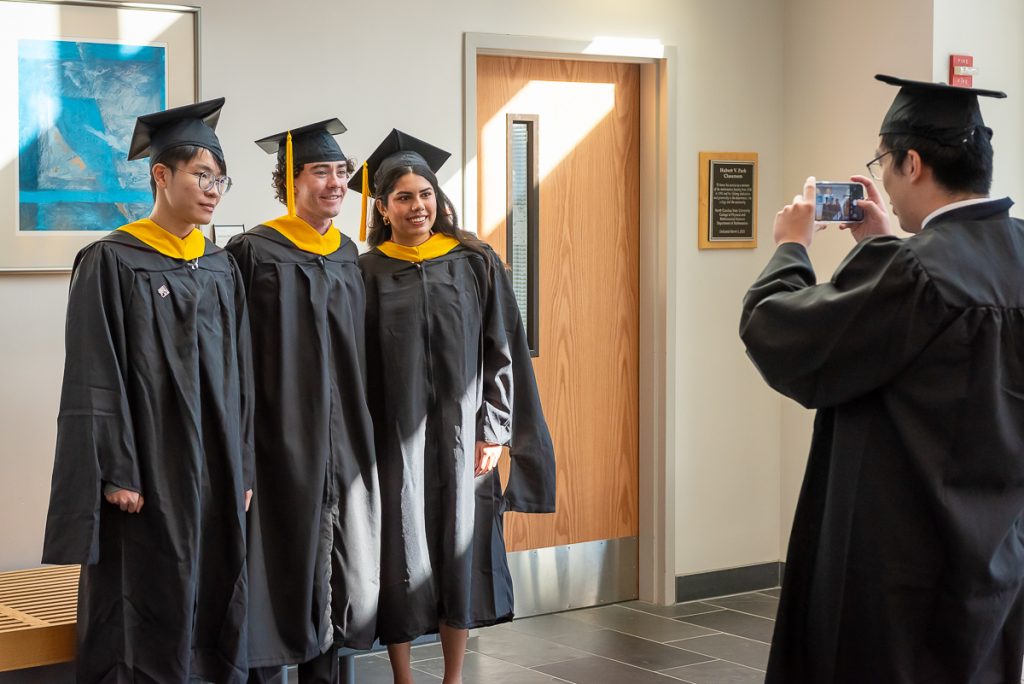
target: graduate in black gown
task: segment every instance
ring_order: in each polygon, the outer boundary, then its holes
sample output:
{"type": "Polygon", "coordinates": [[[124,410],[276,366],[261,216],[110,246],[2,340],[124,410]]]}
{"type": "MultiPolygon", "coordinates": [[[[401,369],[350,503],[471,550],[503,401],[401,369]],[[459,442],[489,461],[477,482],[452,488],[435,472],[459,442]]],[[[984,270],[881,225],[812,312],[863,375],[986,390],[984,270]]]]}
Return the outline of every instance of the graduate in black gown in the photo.
{"type": "Polygon", "coordinates": [[[278,159],[273,176],[277,198],[289,208],[287,213],[237,236],[226,246],[238,262],[246,287],[252,331],[255,393],[256,498],[250,517],[249,554],[250,586],[250,680],[269,681],[281,673],[281,665],[298,663],[299,682],[335,682],[339,679],[338,646],[366,649],[374,642],[379,583],[379,497],[371,421],[367,405],[364,336],[365,296],[354,242],[334,226],[354,166],[333,137],[346,129],[338,119],[332,119],[264,138],[256,143],[278,159]]]}
{"type": "Polygon", "coordinates": [[[148,682],[185,684],[196,679],[229,684],[246,681],[246,620],[247,590],[245,513],[252,487],[252,429],[249,331],[241,279],[233,258],[204,237],[195,224],[207,224],[230,182],[221,148],[214,131],[224,98],[139,117],[128,159],[150,157],[155,203],[151,217],[123,226],[83,249],[76,258],[70,287],[66,332],[66,356],[51,493],[42,560],[46,563],[82,564],[78,603],[76,672],[78,683],[148,682]]]}
{"type": "Polygon", "coordinates": [[[809,178],[803,195],[779,212],[775,222],[776,253],[744,299],[740,333],[751,358],[773,388],[817,411],[809,459],[794,521],[766,681],[772,684],[872,683],[901,684],[993,684],[1020,681],[1024,644],[1024,259],[1024,222],[1009,217],[1010,200],[989,198],[992,175],[991,131],[981,119],[978,95],[1006,97],[1000,93],[878,77],[901,88],[882,124],[871,173],[881,180],[908,239],[893,236],[879,192],[869,177],[854,176],[867,187],[863,223],[846,225],[858,242],[830,280],[817,284],[807,250],[813,234],[814,178],[809,178]]]}
{"type": "Polygon", "coordinates": [[[393,130],[349,184],[374,200],[368,241],[373,249],[359,257],[367,292],[366,327],[370,404],[375,426],[382,504],[382,547],[380,609],[377,631],[381,642],[388,645],[396,684],[411,683],[410,640],[440,631],[445,660],[445,682],[460,682],[467,630],[513,619],[512,585],[504,547],[502,515],[507,510],[535,513],[554,512],[555,499],[554,453],[541,408],[526,340],[507,272],[492,248],[459,228],[453,205],[439,188],[435,173],[449,154],[397,130],[393,130]],[[511,476],[504,493],[495,467],[503,444],[511,444],[511,476]]]}

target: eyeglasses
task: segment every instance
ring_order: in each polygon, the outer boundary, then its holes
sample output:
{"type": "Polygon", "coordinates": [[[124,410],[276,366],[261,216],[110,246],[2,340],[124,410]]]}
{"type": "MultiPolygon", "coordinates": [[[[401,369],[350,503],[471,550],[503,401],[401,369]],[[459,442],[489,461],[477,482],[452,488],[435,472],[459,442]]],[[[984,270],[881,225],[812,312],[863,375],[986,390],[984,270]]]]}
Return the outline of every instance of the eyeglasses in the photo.
{"type": "Polygon", "coordinates": [[[176,170],[195,176],[198,180],[199,189],[205,192],[209,191],[215,186],[221,195],[226,194],[232,186],[232,179],[228,176],[222,176],[216,177],[212,174],[208,172],[202,172],[198,173],[175,167],[176,170]]]}
{"type": "Polygon", "coordinates": [[[881,174],[882,172],[881,165],[881,160],[886,156],[893,153],[904,150],[893,149],[885,152],[870,161],[866,165],[867,169],[871,177],[876,180],[882,180],[881,174]]]}

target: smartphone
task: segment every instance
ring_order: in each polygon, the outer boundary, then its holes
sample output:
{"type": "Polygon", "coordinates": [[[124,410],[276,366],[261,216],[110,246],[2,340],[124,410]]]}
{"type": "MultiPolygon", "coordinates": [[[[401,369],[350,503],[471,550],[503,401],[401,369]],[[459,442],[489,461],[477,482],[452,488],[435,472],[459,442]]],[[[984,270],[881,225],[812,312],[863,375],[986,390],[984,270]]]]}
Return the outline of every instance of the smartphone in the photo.
{"type": "Polygon", "coordinates": [[[816,193],[815,222],[832,222],[849,223],[862,222],[864,218],[862,209],[855,202],[865,197],[865,189],[862,184],[853,182],[841,182],[821,181],[816,183],[816,193]]]}

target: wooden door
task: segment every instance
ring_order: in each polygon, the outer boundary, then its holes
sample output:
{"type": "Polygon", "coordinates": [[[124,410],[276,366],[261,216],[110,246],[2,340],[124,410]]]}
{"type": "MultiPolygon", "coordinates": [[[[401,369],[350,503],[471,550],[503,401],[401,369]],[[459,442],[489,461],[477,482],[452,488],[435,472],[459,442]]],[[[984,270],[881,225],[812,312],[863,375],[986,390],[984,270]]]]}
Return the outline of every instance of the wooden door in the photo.
{"type": "Polygon", "coordinates": [[[507,254],[509,114],[533,119],[538,148],[534,166],[539,184],[537,234],[538,352],[534,365],[557,456],[557,512],[552,515],[506,515],[506,544],[509,552],[638,535],[639,161],[639,66],[630,64],[482,56],[477,58],[479,232],[504,258],[507,254]]]}

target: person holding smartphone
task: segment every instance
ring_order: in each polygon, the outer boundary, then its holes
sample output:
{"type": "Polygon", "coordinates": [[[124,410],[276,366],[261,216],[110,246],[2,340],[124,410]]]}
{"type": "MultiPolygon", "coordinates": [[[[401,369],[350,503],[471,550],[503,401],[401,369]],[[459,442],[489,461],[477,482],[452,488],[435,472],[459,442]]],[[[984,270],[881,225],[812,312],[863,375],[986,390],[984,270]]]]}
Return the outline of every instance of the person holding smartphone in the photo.
{"type": "Polygon", "coordinates": [[[154,207],[150,217],[124,225],[84,248],[76,258],[71,278],[66,327],[66,355],[51,492],[42,559],[44,563],[82,564],[78,599],[76,681],[82,684],[105,682],[152,682],[182,684],[197,681],[240,684],[246,681],[246,512],[252,492],[252,419],[249,329],[242,282],[233,258],[204,237],[197,225],[209,223],[222,196],[231,187],[223,152],[214,130],[225,100],[221,98],[138,117],[128,159],[149,158],[154,207]]]}
{"type": "Polygon", "coordinates": [[[772,387],[817,412],[807,468],[795,515],[766,682],[787,684],[884,682],[888,684],[1018,682],[1024,657],[1024,291],[1024,222],[1009,216],[1010,198],[989,198],[992,175],[992,131],[983,122],[978,97],[1006,97],[1003,93],[877,76],[900,89],[882,123],[869,173],[883,185],[907,238],[897,237],[872,177],[854,176],[867,189],[862,222],[846,224],[857,244],[830,280],[818,284],[808,254],[814,233],[814,178],[774,220],[776,252],[744,298],[739,331],[751,359],[772,387]]]}

